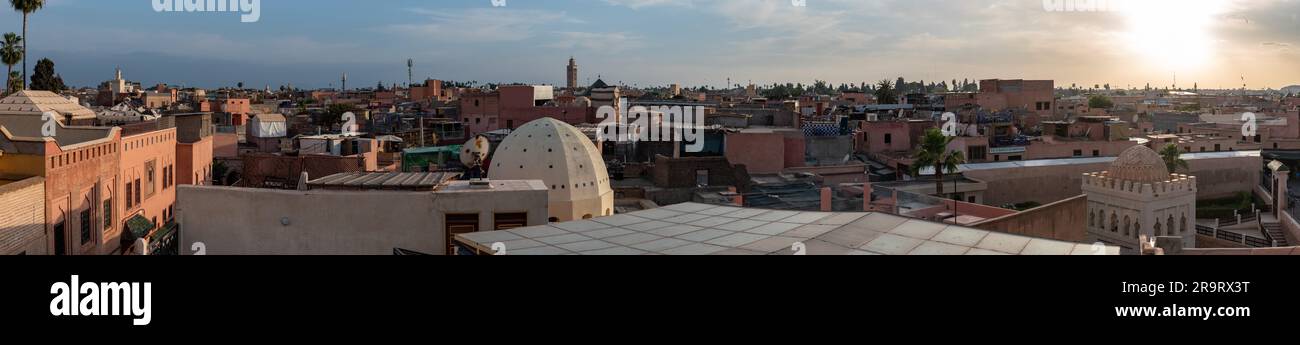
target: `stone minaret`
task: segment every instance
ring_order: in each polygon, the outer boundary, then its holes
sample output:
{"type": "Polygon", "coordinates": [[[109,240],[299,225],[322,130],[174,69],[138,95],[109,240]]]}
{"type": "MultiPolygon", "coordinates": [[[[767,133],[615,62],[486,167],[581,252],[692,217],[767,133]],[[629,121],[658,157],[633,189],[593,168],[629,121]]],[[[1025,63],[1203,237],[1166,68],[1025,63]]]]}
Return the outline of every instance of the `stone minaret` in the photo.
{"type": "Polygon", "coordinates": [[[567,69],[567,88],[571,90],[577,89],[578,71],[578,67],[575,59],[571,57],[568,64],[567,69]]]}

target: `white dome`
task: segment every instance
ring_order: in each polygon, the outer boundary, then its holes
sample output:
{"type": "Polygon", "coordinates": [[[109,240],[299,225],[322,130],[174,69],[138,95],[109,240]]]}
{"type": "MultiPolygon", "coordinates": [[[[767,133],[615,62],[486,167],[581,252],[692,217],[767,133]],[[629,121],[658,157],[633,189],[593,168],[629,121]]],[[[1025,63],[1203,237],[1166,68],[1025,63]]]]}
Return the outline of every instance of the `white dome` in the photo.
{"type": "Polygon", "coordinates": [[[543,118],[523,125],[512,132],[498,147],[492,159],[488,175],[492,180],[542,180],[550,190],[550,216],[562,221],[613,215],[613,194],[605,164],[597,147],[587,136],[571,125],[551,118],[543,118]]]}

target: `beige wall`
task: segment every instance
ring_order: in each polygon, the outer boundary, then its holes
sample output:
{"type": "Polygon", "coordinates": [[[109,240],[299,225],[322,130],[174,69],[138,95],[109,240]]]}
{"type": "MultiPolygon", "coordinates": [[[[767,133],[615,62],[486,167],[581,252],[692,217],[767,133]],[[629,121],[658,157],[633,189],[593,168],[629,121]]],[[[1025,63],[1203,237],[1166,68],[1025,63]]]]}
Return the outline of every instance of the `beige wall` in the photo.
{"type": "Polygon", "coordinates": [[[203,243],[208,255],[391,255],[395,247],[433,254],[445,254],[445,214],[479,214],[480,230],[493,230],[495,213],[528,213],[528,226],[547,224],[548,189],[539,181],[519,181],[529,184],[527,190],[474,190],[451,192],[367,191],[338,191],[330,190],[290,191],[223,187],[179,186],[178,219],[181,226],[181,248],[183,254],[194,254],[190,249],[196,241],[203,243]]]}
{"type": "MultiPolygon", "coordinates": [[[[1025,167],[971,171],[965,173],[966,177],[988,183],[988,189],[984,194],[984,205],[1000,205],[1033,201],[1042,204],[1047,204],[1082,194],[1082,174],[1107,170],[1110,163],[1093,163],[1055,166],[1025,167]]],[[[1235,157],[1233,158],[1221,158],[1188,160],[1190,172],[1181,172],[1198,177],[1198,189],[1197,198],[1201,200],[1229,197],[1243,191],[1250,192],[1259,180],[1259,173],[1262,168],[1262,160],[1258,157],[1235,157]]]]}
{"type": "Polygon", "coordinates": [[[0,186],[0,255],[14,255],[18,254],[37,255],[47,255],[47,241],[45,231],[45,192],[44,177],[34,177],[0,186]]]}

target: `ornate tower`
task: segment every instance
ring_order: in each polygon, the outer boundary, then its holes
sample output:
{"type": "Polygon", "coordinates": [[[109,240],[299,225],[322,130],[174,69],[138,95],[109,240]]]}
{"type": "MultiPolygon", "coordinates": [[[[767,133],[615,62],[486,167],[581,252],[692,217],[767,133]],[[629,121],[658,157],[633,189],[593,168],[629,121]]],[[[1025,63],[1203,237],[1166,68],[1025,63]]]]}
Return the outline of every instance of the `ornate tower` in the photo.
{"type": "Polygon", "coordinates": [[[571,90],[577,89],[578,85],[577,83],[578,77],[578,67],[575,59],[571,57],[568,64],[567,69],[567,88],[571,90]]]}
{"type": "Polygon", "coordinates": [[[1181,237],[1185,248],[1195,248],[1195,234],[1197,177],[1178,174],[1170,174],[1159,154],[1149,148],[1138,145],[1123,152],[1107,171],[1084,174],[1082,190],[1087,196],[1088,206],[1088,239],[1122,247],[1123,253],[1137,253],[1140,249],[1139,236],[1144,234],[1153,239],[1157,237],[1181,237]]]}

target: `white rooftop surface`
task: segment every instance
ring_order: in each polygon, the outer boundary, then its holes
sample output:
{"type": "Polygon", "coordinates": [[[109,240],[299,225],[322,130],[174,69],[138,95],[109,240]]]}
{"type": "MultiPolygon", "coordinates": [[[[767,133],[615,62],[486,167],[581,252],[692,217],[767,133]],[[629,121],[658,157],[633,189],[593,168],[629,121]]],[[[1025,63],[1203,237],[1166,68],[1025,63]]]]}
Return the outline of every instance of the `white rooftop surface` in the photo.
{"type": "Polygon", "coordinates": [[[806,255],[1119,255],[1119,247],[1104,247],[994,232],[915,219],[881,213],[833,213],[755,209],[692,203],[686,203],[600,218],[499,231],[458,234],[457,240],[487,253],[494,253],[493,244],[500,243],[505,246],[504,255],[792,255],[796,243],[802,243],[806,255]]]}

